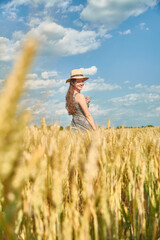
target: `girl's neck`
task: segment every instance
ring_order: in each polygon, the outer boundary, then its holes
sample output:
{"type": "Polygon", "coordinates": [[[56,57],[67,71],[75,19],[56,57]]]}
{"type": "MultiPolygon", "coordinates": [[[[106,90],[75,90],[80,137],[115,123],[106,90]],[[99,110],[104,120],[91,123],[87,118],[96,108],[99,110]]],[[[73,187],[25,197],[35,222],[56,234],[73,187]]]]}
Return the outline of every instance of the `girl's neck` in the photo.
{"type": "Polygon", "coordinates": [[[74,94],[79,93],[80,93],[80,90],[74,90],[74,94]]]}

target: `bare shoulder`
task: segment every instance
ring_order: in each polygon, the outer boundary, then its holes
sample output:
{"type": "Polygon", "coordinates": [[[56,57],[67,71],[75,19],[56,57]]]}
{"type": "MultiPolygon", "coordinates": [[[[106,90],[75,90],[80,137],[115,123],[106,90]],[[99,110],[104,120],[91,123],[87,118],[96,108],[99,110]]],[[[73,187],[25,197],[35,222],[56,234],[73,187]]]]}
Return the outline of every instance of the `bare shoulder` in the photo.
{"type": "Polygon", "coordinates": [[[77,99],[84,99],[85,98],[83,94],[79,93],[76,95],[77,99]]]}
{"type": "Polygon", "coordinates": [[[84,95],[80,93],[76,95],[76,102],[79,102],[77,103],[82,102],[86,99],[85,98],[84,95]]]}

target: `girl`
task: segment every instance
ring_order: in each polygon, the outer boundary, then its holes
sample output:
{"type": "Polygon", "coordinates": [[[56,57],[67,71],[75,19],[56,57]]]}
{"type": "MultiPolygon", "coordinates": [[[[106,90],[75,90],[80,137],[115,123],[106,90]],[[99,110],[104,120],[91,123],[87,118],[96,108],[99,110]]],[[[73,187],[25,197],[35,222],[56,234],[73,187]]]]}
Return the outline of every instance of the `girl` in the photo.
{"type": "Polygon", "coordinates": [[[72,120],[71,124],[73,132],[74,131],[79,129],[83,131],[84,131],[88,129],[94,129],[95,131],[96,127],[93,118],[90,112],[88,107],[89,107],[90,98],[87,95],[86,99],[83,94],[80,93],[84,85],[84,80],[85,82],[88,78],[89,77],[84,77],[80,69],[75,69],[71,71],[71,75],[69,79],[66,80],[66,84],[68,81],[70,84],[68,91],[66,95],[66,108],[68,112],[69,115],[72,115],[72,120]]]}

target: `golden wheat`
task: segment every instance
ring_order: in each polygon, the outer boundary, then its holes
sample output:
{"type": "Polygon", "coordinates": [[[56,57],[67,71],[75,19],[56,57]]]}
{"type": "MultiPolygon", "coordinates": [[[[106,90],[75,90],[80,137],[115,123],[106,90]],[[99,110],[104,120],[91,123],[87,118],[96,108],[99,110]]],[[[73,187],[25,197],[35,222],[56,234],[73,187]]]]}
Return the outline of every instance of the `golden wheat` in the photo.
{"type": "Polygon", "coordinates": [[[3,106],[0,110],[0,193],[0,239],[14,239],[23,240],[27,239],[44,240],[67,240],[112,239],[116,240],[121,239],[159,239],[160,233],[160,127],[151,128],[115,129],[108,126],[107,130],[101,127],[94,131],[72,133],[70,129],[63,130],[56,124],[48,128],[43,117],[41,129],[35,126],[27,126],[28,118],[25,114],[17,115],[17,109],[18,101],[23,90],[24,80],[30,62],[37,46],[32,42],[25,50],[22,58],[9,78],[2,95],[0,101],[3,106]]]}

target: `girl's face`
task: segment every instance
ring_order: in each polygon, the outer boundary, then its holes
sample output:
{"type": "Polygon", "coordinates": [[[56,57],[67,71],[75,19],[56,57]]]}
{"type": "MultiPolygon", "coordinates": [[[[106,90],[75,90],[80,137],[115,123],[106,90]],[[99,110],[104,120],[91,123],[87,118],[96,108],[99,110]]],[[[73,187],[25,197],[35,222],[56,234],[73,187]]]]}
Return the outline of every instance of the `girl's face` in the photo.
{"type": "Polygon", "coordinates": [[[74,83],[74,86],[76,90],[81,91],[84,85],[84,79],[76,79],[74,83]]]}

